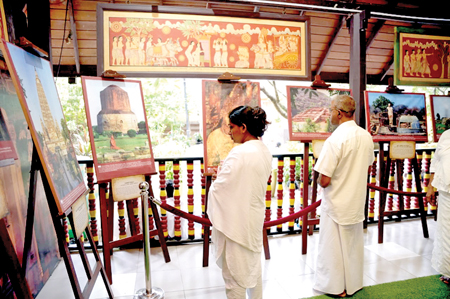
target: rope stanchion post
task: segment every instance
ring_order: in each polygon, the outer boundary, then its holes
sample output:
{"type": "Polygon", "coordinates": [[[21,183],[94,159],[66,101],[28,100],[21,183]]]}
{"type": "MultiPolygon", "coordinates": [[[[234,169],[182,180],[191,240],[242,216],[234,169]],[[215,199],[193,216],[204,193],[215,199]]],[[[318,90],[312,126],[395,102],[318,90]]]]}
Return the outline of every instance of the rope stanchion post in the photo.
{"type": "Polygon", "coordinates": [[[149,234],[148,217],[148,194],[149,184],[146,182],[141,182],[139,186],[141,190],[142,211],[143,231],[144,246],[145,269],[145,283],[146,287],[137,291],[133,299],[150,298],[155,299],[164,298],[164,291],[161,289],[156,287],[152,287],[151,280],[150,254],[150,244],[149,240],[150,236],[149,234]]]}

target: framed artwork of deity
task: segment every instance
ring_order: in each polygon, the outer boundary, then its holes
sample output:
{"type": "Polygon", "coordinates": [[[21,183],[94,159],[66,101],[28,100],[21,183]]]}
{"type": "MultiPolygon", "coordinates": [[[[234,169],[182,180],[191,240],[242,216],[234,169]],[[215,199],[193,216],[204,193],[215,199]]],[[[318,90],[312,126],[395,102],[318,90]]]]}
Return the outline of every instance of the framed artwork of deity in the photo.
{"type": "Polygon", "coordinates": [[[365,91],[366,117],[367,128],[373,137],[373,141],[407,141],[428,142],[427,130],[426,111],[425,94],[419,93],[407,93],[395,94],[383,92],[379,92],[365,91]]]}
{"type": "Polygon", "coordinates": [[[128,80],[106,79],[98,77],[81,77],[91,145],[97,180],[103,182],[109,181],[114,178],[143,174],[156,174],[150,136],[143,97],[141,82],[137,80],[128,80]]]}
{"type": "Polygon", "coordinates": [[[399,85],[415,85],[438,86],[446,86],[450,85],[450,36],[445,32],[434,31],[429,29],[415,29],[407,27],[395,27],[394,61],[395,65],[394,72],[394,84],[399,85]]]}
{"type": "Polygon", "coordinates": [[[289,140],[294,141],[300,141],[309,142],[313,140],[324,140],[329,137],[336,127],[330,124],[330,106],[333,95],[344,94],[351,95],[351,89],[336,89],[332,88],[326,89],[316,89],[309,87],[291,86],[287,86],[287,91],[288,99],[287,103],[288,113],[289,140]]]}
{"type": "Polygon", "coordinates": [[[260,88],[259,83],[250,81],[229,83],[220,83],[219,81],[207,80],[202,81],[203,105],[203,116],[204,158],[205,172],[210,173],[217,172],[218,167],[235,145],[229,134],[228,119],[229,112],[236,107],[243,105],[254,106],[260,106],[260,88]]]}
{"type": "Polygon", "coordinates": [[[432,120],[434,141],[438,142],[440,137],[443,132],[450,129],[450,96],[431,95],[430,98],[432,120]]]}
{"type": "Polygon", "coordinates": [[[53,75],[53,70],[49,61],[31,54],[12,44],[2,41],[1,50],[4,55],[23,110],[24,114],[44,171],[57,206],[59,214],[65,213],[77,199],[85,195],[87,191],[72,143],[60,102],[53,75]]]}
{"type": "Polygon", "coordinates": [[[216,78],[225,72],[251,79],[257,78],[266,79],[310,79],[310,39],[309,18],[305,17],[264,13],[256,13],[246,17],[215,16],[212,9],[177,8],[165,6],[113,5],[102,3],[97,6],[98,75],[110,69],[129,76],[138,77],[175,77],[182,73],[186,77],[216,78]]]}

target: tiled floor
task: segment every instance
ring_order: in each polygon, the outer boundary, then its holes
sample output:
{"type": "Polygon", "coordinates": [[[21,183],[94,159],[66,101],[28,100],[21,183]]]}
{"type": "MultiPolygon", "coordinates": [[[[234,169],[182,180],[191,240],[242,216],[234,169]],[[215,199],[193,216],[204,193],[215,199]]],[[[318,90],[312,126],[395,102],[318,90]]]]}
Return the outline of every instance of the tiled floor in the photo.
{"type": "MultiPolygon", "coordinates": [[[[385,234],[383,244],[378,244],[378,230],[376,224],[370,226],[365,232],[364,286],[366,286],[430,275],[438,274],[431,266],[431,256],[436,223],[430,217],[427,221],[430,235],[428,239],[423,238],[420,220],[414,219],[386,223],[384,228],[385,234]]],[[[151,284],[164,290],[166,299],[226,299],[225,291],[220,269],[216,265],[210,255],[209,267],[202,267],[202,244],[190,244],[192,245],[169,246],[171,262],[166,264],[160,248],[151,248],[151,284]]],[[[318,232],[308,237],[308,254],[301,255],[301,235],[282,235],[269,237],[271,260],[266,260],[262,256],[264,295],[264,299],[286,299],[303,298],[317,295],[312,289],[318,239],[318,232]]],[[[115,251],[112,260],[113,282],[112,287],[115,298],[132,299],[136,291],[145,287],[144,260],[143,249],[115,251]]],[[[62,261],[36,299],[74,298],[64,264],[62,261]]],[[[102,281],[99,277],[90,298],[108,298],[102,281]]],[[[86,281],[79,256],[73,253],[73,259],[83,287],[86,281]]]]}

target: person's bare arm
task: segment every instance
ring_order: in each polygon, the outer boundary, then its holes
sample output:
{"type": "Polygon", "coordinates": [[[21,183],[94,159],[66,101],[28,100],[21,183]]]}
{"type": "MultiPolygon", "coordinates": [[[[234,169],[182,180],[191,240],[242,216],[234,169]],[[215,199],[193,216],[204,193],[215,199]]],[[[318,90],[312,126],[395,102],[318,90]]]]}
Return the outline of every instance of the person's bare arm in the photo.
{"type": "Polygon", "coordinates": [[[320,173],[319,172],[318,183],[322,188],[326,188],[330,183],[331,181],[331,177],[329,177],[320,173]]]}

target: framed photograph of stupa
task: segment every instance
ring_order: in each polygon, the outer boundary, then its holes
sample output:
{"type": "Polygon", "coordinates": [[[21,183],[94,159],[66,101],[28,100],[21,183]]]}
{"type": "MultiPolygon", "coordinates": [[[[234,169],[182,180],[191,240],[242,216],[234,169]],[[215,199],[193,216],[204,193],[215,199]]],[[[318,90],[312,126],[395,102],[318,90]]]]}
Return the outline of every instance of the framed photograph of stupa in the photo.
{"type": "Polygon", "coordinates": [[[205,172],[210,173],[217,172],[218,167],[235,145],[229,134],[228,119],[228,113],[234,108],[242,105],[255,106],[260,106],[260,88],[259,83],[250,81],[229,83],[221,83],[217,81],[209,80],[202,81],[203,88],[202,92],[203,106],[203,118],[204,158],[205,172]]]}
{"type": "Polygon", "coordinates": [[[310,32],[309,18],[297,15],[265,13],[254,13],[245,17],[216,16],[213,9],[171,7],[165,6],[122,5],[101,3],[97,7],[97,59],[97,74],[110,69],[131,77],[175,77],[182,73],[186,77],[216,78],[221,74],[227,72],[249,79],[260,79],[307,80],[311,79],[310,64],[310,32]]]}
{"type": "Polygon", "coordinates": [[[130,80],[106,79],[98,77],[88,77],[82,76],[81,78],[93,157],[97,180],[99,182],[105,182],[118,177],[123,177],[141,174],[155,174],[155,167],[142,90],[141,82],[137,80],[130,80]]]}
{"type": "Polygon", "coordinates": [[[330,124],[330,107],[332,96],[340,94],[351,94],[351,89],[314,89],[310,87],[287,86],[287,98],[289,137],[291,141],[300,141],[309,142],[313,140],[325,140],[334,131],[335,127],[330,124]]]}
{"type": "Polygon", "coordinates": [[[394,84],[399,85],[414,85],[437,86],[450,86],[450,37],[447,32],[438,31],[427,29],[415,29],[408,27],[395,27],[394,61],[395,65],[394,70],[394,84]]]}
{"type": "Polygon", "coordinates": [[[3,41],[0,45],[1,50],[4,55],[24,113],[34,144],[39,156],[41,163],[57,205],[59,214],[63,214],[74,202],[84,195],[87,191],[72,143],[60,102],[53,75],[53,69],[49,61],[31,54],[12,44],[3,41]]]}
{"type": "Polygon", "coordinates": [[[430,102],[432,118],[434,137],[434,142],[438,142],[441,134],[445,131],[450,129],[450,96],[430,95],[430,102]]]}
{"type": "Polygon", "coordinates": [[[367,128],[373,137],[374,142],[383,141],[407,141],[428,142],[427,130],[426,111],[425,94],[419,93],[407,93],[395,94],[383,92],[379,92],[365,91],[366,117],[367,128]]]}

